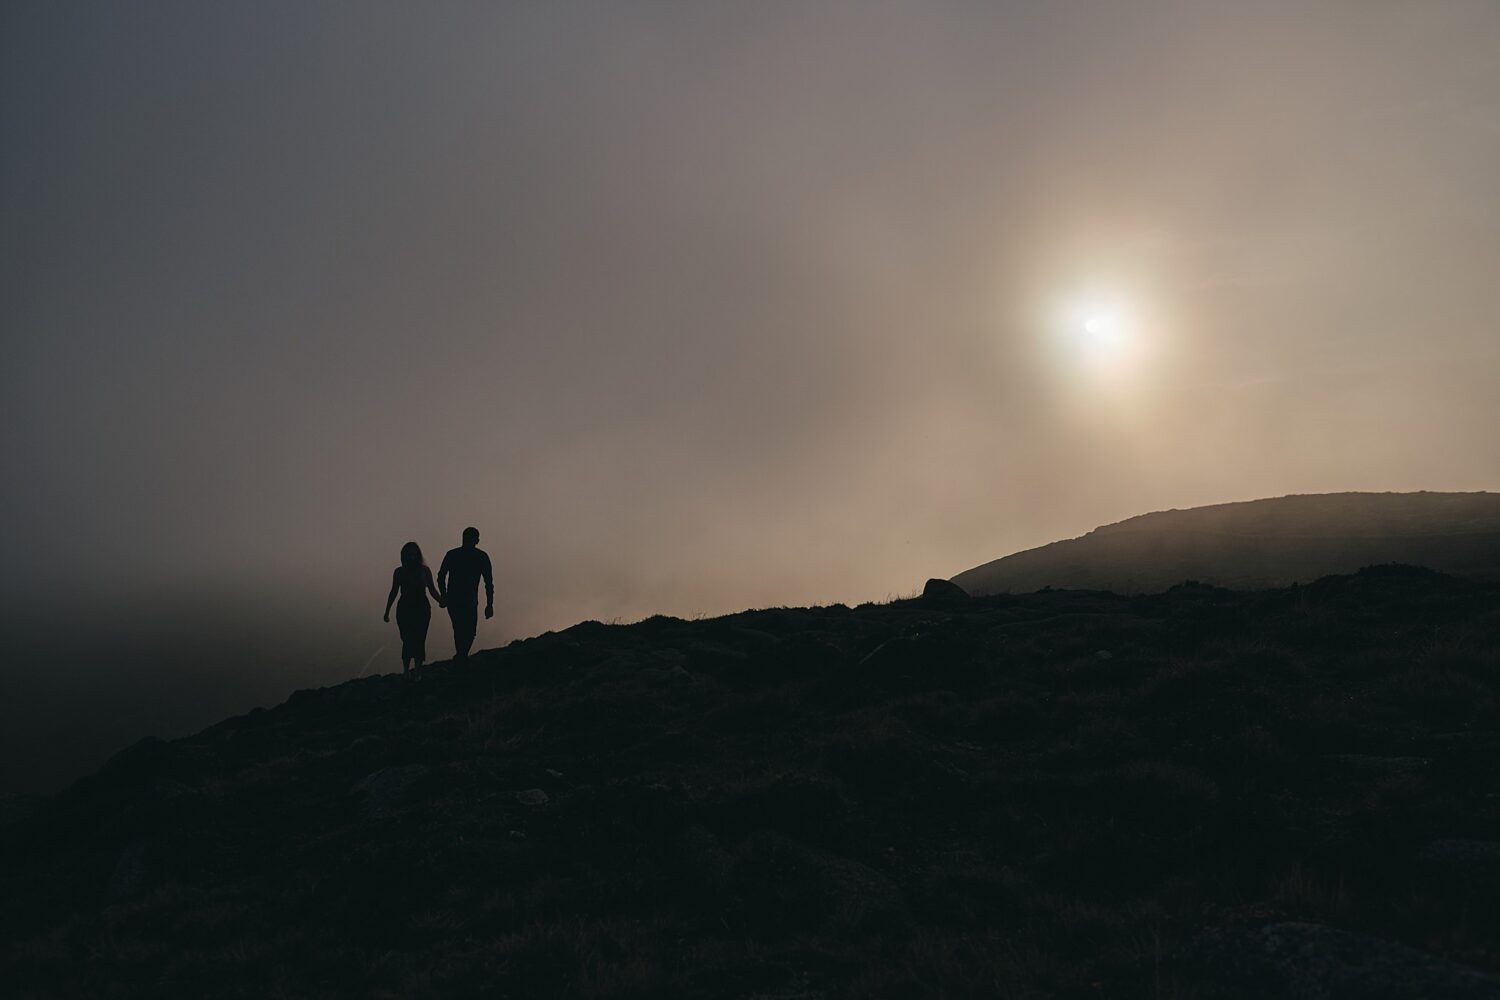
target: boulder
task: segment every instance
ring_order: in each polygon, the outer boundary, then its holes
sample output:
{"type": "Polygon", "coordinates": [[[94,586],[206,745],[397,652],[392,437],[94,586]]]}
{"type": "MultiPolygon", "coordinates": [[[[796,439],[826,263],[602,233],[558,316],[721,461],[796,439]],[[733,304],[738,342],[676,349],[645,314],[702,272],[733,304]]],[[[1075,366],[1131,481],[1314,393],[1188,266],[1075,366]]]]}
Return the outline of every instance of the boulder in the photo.
{"type": "Polygon", "coordinates": [[[963,602],[970,599],[969,593],[957,584],[951,581],[936,578],[926,580],[921,597],[925,602],[948,603],[963,602]]]}

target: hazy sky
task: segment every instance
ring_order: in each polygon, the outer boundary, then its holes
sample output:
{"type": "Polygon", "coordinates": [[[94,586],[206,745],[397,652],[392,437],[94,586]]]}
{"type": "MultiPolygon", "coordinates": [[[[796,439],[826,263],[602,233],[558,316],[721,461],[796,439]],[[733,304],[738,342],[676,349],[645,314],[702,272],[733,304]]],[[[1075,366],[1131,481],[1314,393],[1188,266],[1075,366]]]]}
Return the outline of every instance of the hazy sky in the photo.
{"type": "Polygon", "coordinates": [[[434,560],[472,522],[497,565],[500,609],[481,646],[576,620],[886,597],[1000,555],[1151,509],[1326,489],[1481,489],[1499,486],[1500,3],[1475,2],[598,3],[47,3],[7,3],[0,15],[4,497],[10,603],[88,609],[279,590],[313,615],[336,604],[376,618],[400,543],[414,537],[434,560]]]}

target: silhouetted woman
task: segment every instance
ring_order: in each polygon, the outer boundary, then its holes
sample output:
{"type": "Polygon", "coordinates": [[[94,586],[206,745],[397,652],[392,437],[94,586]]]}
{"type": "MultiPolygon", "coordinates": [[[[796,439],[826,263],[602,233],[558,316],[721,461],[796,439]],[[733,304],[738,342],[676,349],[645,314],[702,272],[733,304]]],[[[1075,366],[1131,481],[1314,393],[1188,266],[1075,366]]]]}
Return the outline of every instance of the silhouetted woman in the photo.
{"type": "Polygon", "coordinates": [[[391,604],[401,597],[397,609],[397,621],[402,643],[403,677],[407,674],[409,664],[415,664],[418,680],[425,660],[425,641],[431,618],[431,608],[426,596],[429,591],[442,607],[442,600],[435,587],[432,573],[425,561],[416,542],[408,542],[400,549],[400,565],[394,570],[391,588],[385,609],[384,620],[389,623],[391,604]]]}

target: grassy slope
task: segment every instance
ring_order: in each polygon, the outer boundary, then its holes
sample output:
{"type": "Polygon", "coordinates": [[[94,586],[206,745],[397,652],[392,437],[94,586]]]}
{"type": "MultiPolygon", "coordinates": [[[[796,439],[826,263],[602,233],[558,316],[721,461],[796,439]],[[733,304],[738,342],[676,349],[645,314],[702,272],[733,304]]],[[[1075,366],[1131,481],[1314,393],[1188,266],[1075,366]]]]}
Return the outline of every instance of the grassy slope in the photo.
{"type": "Polygon", "coordinates": [[[307,693],[176,742],[142,744],[0,833],[0,977],[26,995],[495,996],[995,995],[1105,997],[1206,995],[1181,947],[1202,927],[1309,919],[1391,939],[1493,971],[1500,970],[1500,913],[1482,902],[1494,888],[1435,876],[1417,858],[1433,838],[1500,839],[1500,591],[1412,570],[1383,569],[1285,591],[1240,595],[1193,586],[1146,598],[1057,591],[968,602],[763,611],[692,623],[660,617],[626,627],[591,623],[509,646],[414,686],[383,676],[307,693]],[[386,767],[375,792],[354,786],[386,767]]]}

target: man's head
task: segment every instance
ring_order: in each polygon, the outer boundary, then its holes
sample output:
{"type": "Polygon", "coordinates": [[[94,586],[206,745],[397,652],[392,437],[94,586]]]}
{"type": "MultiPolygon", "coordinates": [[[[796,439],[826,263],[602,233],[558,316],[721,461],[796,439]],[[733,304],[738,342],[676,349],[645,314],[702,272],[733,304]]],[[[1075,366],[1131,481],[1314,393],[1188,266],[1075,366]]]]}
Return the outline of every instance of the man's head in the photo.
{"type": "Polygon", "coordinates": [[[480,534],[477,528],[471,526],[465,529],[462,534],[462,541],[464,546],[474,548],[479,543],[480,534]]]}

